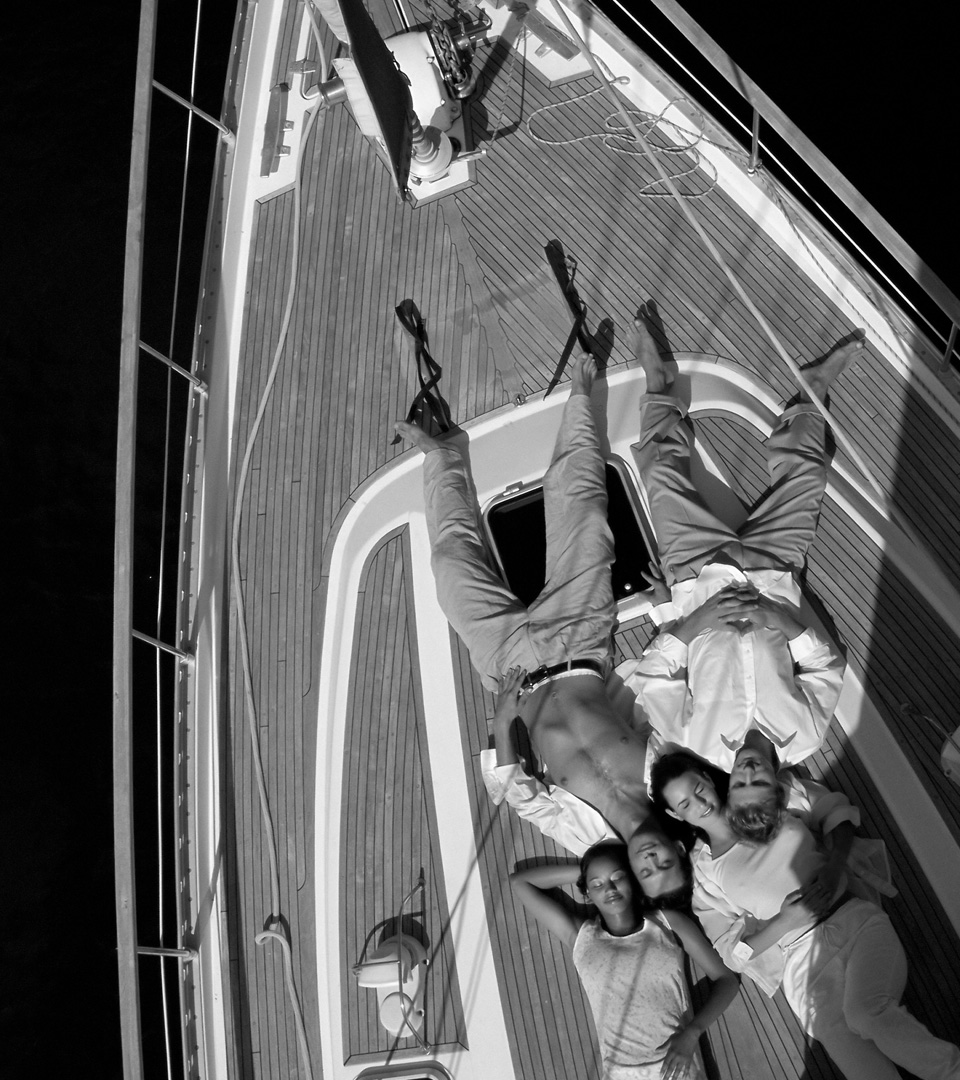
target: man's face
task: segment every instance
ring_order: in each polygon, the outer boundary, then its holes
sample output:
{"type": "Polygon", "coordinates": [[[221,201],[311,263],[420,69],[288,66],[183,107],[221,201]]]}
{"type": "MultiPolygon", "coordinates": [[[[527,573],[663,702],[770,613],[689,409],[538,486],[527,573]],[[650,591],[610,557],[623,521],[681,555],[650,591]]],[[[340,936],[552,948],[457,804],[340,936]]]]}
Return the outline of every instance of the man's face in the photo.
{"type": "Polygon", "coordinates": [[[644,894],[652,898],[676,890],[686,883],[686,875],[677,844],[669,839],[657,825],[643,826],[635,832],[628,842],[628,853],[630,864],[644,894]]]}
{"type": "Polygon", "coordinates": [[[695,827],[703,827],[705,820],[719,813],[722,806],[713,783],[702,773],[691,769],[663,786],[663,797],[670,809],[677,818],[695,827]]]}
{"type": "Polygon", "coordinates": [[[731,770],[728,797],[728,805],[733,808],[767,802],[774,800],[777,781],[776,770],[769,758],[760,751],[745,746],[737,753],[731,770]]]}

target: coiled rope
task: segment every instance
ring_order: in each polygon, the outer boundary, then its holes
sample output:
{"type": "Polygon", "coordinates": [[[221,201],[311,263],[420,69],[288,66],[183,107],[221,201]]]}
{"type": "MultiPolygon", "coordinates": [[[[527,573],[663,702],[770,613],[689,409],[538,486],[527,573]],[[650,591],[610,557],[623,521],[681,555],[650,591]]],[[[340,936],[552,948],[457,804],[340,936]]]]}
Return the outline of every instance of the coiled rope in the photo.
{"type": "MultiPolygon", "coordinates": [[[[689,99],[679,98],[669,101],[659,115],[636,109],[620,109],[604,118],[604,130],[564,139],[552,139],[533,131],[533,120],[551,111],[564,108],[604,92],[606,87],[600,86],[569,99],[541,106],[527,117],[525,125],[528,136],[537,144],[556,147],[600,140],[605,147],[613,152],[635,157],[645,157],[648,153],[667,156],[689,155],[691,163],[688,168],[668,175],[674,182],[703,171],[709,174],[708,186],[702,191],[686,191],[681,193],[681,198],[701,198],[712,191],[719,179],[712,163],[696,150],[697,144],[709,142],[700,131],[689,129],[665,118],[665,114],[673,105],[689,99]],[[650,136],[660,127],[669,127],[682,137],[690,136],[690,142],[655,146],[649,142],[650,136]],[[639,129],[638,120],[646,129],[646,141],[641,144],[633,134],[639,129]],[[628,114],[632,121],[624,122],[618,119],[628,114]]],[[[658,177],[632,192],[632,196],[652,198],[674,198],[673,191],[656,191],[664,181],[658,177]]],[[[614,77],[598,59],[597,64],[601,68],[603,81],[607,86],[630,83],[626,76],[614,77]]],[[[696,111],[701,112],[694,103],[688,102],[696,111]]]]}

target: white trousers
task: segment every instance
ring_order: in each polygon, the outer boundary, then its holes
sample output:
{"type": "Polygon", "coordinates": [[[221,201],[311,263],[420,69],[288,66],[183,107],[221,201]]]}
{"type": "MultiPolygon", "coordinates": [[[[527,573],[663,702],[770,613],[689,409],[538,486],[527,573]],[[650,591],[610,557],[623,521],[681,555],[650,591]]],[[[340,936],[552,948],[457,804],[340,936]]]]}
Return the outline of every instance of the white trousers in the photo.
{"type": "Polygon", "coordinates": [[[807,1033],[818,1040],[848,1080],[900,1080],[894,1062],[924,1080],[960,1080],[960,1049],[935,1036],[900,1004],[907,977],[907,961],[902,945],[888,917],[879,906],[865,900],[852,900],[799,941],[786,948],[783,987],[787,1000],[807,1033]]]}

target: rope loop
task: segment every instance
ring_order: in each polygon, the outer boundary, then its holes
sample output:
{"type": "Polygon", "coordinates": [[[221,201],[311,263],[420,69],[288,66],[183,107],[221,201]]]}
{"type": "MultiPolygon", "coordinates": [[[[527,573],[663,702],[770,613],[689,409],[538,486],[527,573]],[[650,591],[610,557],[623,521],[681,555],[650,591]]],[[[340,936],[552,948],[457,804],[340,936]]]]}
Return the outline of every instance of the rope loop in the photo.
{"type": "MultiPolygon", "coordinates": [[[[547,104],[533,111],[525,122],[525,129],[532,141],[541,145],[558,147],[599,140],[609,151],[648,160],[648,148],[655,155],[689,155],[691,162],[688,168],[669,174],[674,182],[702,171],[708,174],[707,187],[702,191],[687,191],[679,193],[685,198],[701,198],[712,191],[718,180],[716,169],[695,149],[698,143],[707,142],[702,131],[703,115],[698,106],[685,97],[672,98],[658,114],[635,109],[620,108],[606,117],[603,122],[604,130],[564,139],[552,139],[534,131],[533,124],[536,118],[549,112],[573,105],[602,93],[611,93],[614,86],[630,84],[629,76],[614,76],[605,63],[597,57],[593,57],[603,78],[600,85],[566,100],[547,104]],[[695,122],[701,130],[692,130],[666,119],[667,110],[682,102],[687,103],[699,117],[695,122]],[[655,132],[667,128],[688,139],[677,144],[662,136],[663,142],[652,147],[643,143],[655,132]]],[[[654,190],[665,183],[664,177],[657,177],[632,193],[636,196],[654,198],[674,198],[674,192],[654,190]]]]}

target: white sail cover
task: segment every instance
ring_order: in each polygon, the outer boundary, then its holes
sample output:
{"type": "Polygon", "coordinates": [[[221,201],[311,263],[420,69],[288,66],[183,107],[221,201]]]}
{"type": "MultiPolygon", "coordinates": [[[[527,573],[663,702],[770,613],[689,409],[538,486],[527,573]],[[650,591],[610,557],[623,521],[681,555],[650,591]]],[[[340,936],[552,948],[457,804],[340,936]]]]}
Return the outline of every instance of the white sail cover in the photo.
{"type": "Polygon", "coordinates": [[[312,0],[313,5],[332,31],[343,42],[348,42],[348,37],[338,0],[312,0]]]}

